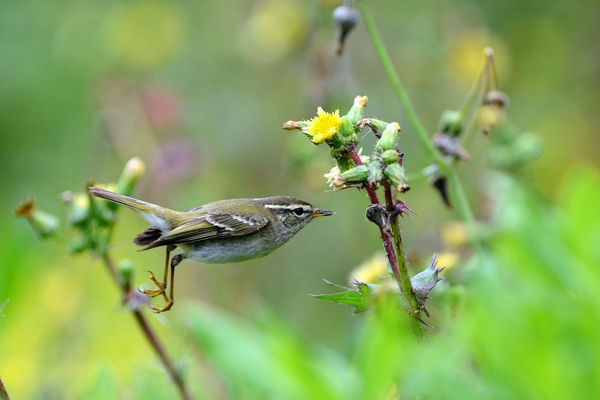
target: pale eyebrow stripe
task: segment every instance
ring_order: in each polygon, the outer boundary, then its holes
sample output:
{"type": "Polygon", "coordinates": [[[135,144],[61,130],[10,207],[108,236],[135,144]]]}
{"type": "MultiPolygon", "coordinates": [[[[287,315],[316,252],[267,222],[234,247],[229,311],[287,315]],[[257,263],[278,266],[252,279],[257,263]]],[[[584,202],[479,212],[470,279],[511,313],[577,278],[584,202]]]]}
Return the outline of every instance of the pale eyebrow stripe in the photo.
{"type": "Polygon", "coordinates": [[[310,206],[298,204],[294,205],[277,205],[265,204],[264,206],[265,208],[274,209],[284,209],[292,211],[293,210],[297,208],[301,208],[307,211],[311,210],[310,206]]]}

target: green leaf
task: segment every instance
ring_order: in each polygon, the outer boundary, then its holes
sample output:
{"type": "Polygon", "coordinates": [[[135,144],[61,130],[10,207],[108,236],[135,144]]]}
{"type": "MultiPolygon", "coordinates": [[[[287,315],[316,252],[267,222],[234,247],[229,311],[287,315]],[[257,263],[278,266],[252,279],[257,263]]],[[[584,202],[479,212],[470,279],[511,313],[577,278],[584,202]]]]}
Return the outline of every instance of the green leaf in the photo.
{"type": "Polygon", "coordinates": [[[222,310],[212,310],[198,303],[185,309],[185,323],[194,340],[212,365],[220,371],[232,390],[254,394],[249,398],[264,399],[283,399],[296,400],[313,399],[317,400],[348,399],[356,389],[357,384],[347,362],[335,353],[301,337],[297,332],[264,313],[260,324],[250,323],[238,319],[222,310]]]}
{"type": "Polygon", "coordinates": [[[346,289],[340,293],[312,295],[315,297],[320,299],[327,300],[342,304],[353,306],[356,308],[354,312],[359,313],[367,310],[371,305],[371,294],[372,290],[366,283],[360,282],[355,282],[356,288],[354,289],[346,287],[326,281],[325,282],[332,286],[344,289],[346,289]]]}

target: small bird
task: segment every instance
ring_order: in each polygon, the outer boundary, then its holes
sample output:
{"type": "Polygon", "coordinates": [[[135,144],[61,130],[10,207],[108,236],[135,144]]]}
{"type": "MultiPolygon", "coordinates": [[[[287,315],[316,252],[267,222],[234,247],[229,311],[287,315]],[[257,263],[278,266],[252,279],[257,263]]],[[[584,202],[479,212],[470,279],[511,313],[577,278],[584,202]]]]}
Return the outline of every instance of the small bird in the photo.
{"type": "Polygon", "coordinates": [[[309,203],[293,197],[277,196],[262,198],[247,198],[223,200],[210,203],[185,211],[176,211],[93,186],[88,188],[91,195],[127,206],[142,215],[151,225],[133,239],[135,244],[145,246],[142,251],[162,246],[166,246],[166,256],[163,281],[159,282],[150,271],[150,279],[158,289],[146,289],[141,292],[151,297],[162,295],[166,302],[164,308],[151,307],[157,313],[167,311],[173,306],[174,276],[174,269],[184,258],[206,263],[231,263],[266,256],[284,244],[316,217],[333,215],[333,211],[315,208],[309,203]],[[170,261],[170,289],[168,297],[166,291],[170,261]],[[176,247],[182,251],[170,258],[170,254],[176,247]]]}

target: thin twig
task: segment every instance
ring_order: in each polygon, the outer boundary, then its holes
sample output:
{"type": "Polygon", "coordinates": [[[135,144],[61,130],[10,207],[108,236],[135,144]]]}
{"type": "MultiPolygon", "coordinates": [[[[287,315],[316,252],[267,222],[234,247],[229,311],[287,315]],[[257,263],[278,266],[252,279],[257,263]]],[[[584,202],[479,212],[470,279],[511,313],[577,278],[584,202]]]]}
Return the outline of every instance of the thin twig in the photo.
{"type": "Polygon", "coordinates": [[[0,380],[0,400],[10,400],[10,398],[3,383],[1,379],[0,380]]]}
{"type": "MultiPolygon", "coordinates": [[[[187,389],[181,373],[177,369],[167,352],[164,345],[156,333],[150,325],[142,312],[134,308],[131,312],[138,325],[149,343],[166,370],[169,376],[175,384],[182,399],[187,400],[193,400],[193,398],[187,389]]],[[[102,251],[101,256],[102,260],[109,273],[121,291],[124,298],[127,294],[127,290],[123,284],[121,277],[112,259],[106,251],[102,251]]]]}

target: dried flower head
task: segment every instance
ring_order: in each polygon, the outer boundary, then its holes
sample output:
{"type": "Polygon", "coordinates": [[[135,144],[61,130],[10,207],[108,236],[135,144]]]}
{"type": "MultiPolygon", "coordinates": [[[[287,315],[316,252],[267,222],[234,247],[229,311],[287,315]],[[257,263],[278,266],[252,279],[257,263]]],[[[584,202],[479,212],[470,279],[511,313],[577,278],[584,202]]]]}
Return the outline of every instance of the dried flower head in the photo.
{"type": "Polygon", "coordinates": [[[339,181],[339,177],[341,173],[341,171],[337,165],[335,165],[335,166],[331,168],[329,172],[323,175],[326,179],[326,182],[329,186],[334,188],[334,190],[339,188],[342,185],[338,185],[339,181]]]}

